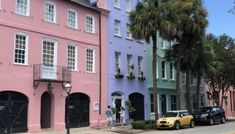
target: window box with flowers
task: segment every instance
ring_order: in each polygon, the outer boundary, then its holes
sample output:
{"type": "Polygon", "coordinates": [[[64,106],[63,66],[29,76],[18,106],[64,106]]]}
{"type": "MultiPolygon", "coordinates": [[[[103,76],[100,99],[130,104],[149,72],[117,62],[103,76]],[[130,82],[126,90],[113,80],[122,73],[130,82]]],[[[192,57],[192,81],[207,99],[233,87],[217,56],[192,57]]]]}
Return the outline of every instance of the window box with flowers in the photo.
{"type": "Polygon", "coordinates": [[[146,80],[146,77],[144,77],[143,72],[142,70],[139,76],[138,75],[138,80],[142,81],[146,80]]]}
{"type": "Polygon", "coordinates": [[[115,78],[120,79],[124,77],[124,76],[121,72],[120,68],[118,68],[115,74],[115,78]]]}
{"type": "Polygon", "coordinates": [[[127,77],[130,81],[131,80],[135,79],[135,76],[133,72],[134,68],[134,66],[135,65],[131,64],[128,66],[130,67],[130,71],[128,72],[127,77]]]}

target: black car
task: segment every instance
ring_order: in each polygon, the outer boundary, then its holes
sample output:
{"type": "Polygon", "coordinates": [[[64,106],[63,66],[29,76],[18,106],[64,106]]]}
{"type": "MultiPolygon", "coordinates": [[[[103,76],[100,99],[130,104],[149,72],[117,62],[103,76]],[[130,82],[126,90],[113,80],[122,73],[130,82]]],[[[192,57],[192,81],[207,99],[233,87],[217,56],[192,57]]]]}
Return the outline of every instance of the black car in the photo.
{"type": "Polygon", "coordinates": [[[195,113],[194,114],[194,120],[196,124],[203,123],[207,123],[211,125],[216,124],[214,123],[219,122],[223,124],[226,122],[225,110],[224,112],[223,108],[216,106],[212,107],[203,107],[198,110],[197,109],[195,113]]]}

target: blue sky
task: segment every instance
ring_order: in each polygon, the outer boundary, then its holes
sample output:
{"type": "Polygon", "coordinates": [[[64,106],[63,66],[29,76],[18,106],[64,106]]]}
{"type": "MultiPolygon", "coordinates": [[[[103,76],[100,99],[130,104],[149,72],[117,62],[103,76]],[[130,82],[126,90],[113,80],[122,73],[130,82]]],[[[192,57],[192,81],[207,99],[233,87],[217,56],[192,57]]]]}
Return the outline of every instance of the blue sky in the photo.
{"type": "Polygon", "coordinates": [[[206,8],[208,12],[208,19],[209,23],[206,31],[208,32],[206,33],[212,33],[217,36],[221,35],[221,34],[225,33],[230,36],[234,38],[235,38],[235,14],[228,13],[228,10],[232,8],[233,6],[233,1],[235,0],[204,0],[204,5],[206,8]]]}

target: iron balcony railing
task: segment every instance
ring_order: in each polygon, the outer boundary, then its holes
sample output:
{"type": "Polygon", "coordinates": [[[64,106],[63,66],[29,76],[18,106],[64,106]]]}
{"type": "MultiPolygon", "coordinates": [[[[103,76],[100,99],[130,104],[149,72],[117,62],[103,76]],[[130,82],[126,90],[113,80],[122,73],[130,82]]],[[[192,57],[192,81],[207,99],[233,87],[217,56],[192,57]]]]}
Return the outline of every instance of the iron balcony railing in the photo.
{"type": "Polygon", "coordinates": [[[53,82],[62,83],[67,82],[71,83],[71,72],[67,67],[59,66],[47,66],[40,64],[36,64],[34,65],[33,66],[33,75],[34,83],[34,87],[37,87],[38,83],[41,82],[53,82]]]}

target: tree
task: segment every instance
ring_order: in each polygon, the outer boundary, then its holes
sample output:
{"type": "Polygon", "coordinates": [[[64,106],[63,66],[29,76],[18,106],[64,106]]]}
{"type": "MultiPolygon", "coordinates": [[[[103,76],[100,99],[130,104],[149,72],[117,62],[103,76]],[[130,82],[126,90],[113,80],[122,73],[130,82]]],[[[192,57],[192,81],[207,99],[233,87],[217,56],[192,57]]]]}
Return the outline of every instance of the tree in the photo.
{"type": "Polygon", "coordinates": [[[152,62],[152,70],[153,90],[153,99],[154,105],[155,119],[158,119],[157,94],[157,86],[156,73],[157,53],[157,34],[159,33],[161,37],[168,38],[172,34],[174,30],[172,26],[173,25],[171,21],[169,21],[172,16],[167,9],[168,9],[168,1],[166,0],[145,0],[144,3],[138,3],[135,10],[131,11],[130,14],[130,24],[131,22],[130,28],[133,38],[140,40],[144,39],[148,43],[152,42],[152,53],[153,57],[152,62]]]}
{"type": "Polygon", "coordinates": [[[176,57],[175,62],[176,60],[176,95],[177,95],[176,99],[177,109],[180,109],[180,93],[181,95],[180,86],[180,72],[182,71],[186,72],[186,102],[187,108],[191,113],[190,88],[190,81],[189,83],[193,62],[193,55],[191,54],[193,49],[203,37],[205,33],[205,27],[206,29],[208,23],[206,18],[207,14],[207,11],[203,8],[201,0],[176,0],[172,2],[173,13],[175,17],[172,23],[174,24],[176,31],[174,37],[176,40],[177,44],[174,49],[176,53],[174,54],[176,57]]]}
{"type": "Polygon", "coordinates": [[[213,101],[213,104],[223,106],[223,98],[225,97],[231,86],[234,86],[234,81],[235,71],[234,73],[235,68],[233,64],[235,63],[234,60],[234,49],[235,45],[234,43],[234,39],[233,39],[225,34],[222,35],[218,37],[212,36],[211,37],[212,47],[215,54],[215,56],[213,66],[215,69],[208,71],[205,78],[205,81],[209,89],[209,92],[213,101]]]}

